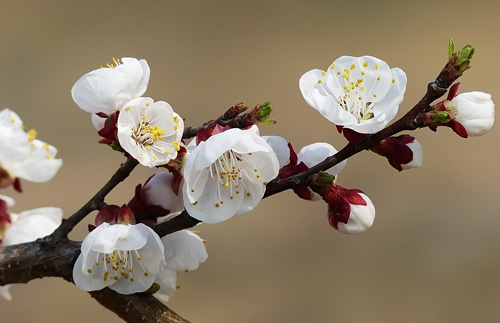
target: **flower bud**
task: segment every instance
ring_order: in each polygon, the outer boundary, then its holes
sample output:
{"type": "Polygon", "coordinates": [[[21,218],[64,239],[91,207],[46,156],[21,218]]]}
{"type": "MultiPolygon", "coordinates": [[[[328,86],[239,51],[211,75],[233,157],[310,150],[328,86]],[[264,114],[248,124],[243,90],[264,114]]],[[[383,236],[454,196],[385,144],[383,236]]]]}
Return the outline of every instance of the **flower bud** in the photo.
{"type": "MultiPolygon", "coordinates": [[[[338,152],[334,147],[327,143],[314,143],[302,148],[298,154],[295,153],[291,144],[289,144],[290,156],[290,162],[287,166],[282,167],[279,174],[279,178],[286,178],[292,176],[308,169],[323,161],[327,158],[336,154],[338,152]]],[[[298,185],[293,188],[293,190],[300,198],[311,201],[316,201],[320,199],[319,195],[314,193],[309,187],[298,185]]],[[[345,160],[326,170],[325,173],[331,174],[334,179],[346,165],[346,161],[345,160]]]]}
{"type": "Polygon", "coordinates": [[[451,99],[450,104],[455,114],[455,121],[461,124],[465,129],[468,136],[476,136],[483,135],[491,129],[494,123],[494,104],[491,99],[491,95],[483,92],[472,92],[462,93],[451,99]]]}
{"type": "Polygon", "coordinates": [[[387,158],[391,166],[400,171],[404,169],[417,168],[421,167],[423,159],[423,149],[419,142],[413,137],[409,135],[400,135],[402,136],[386,138],[373,147],[371,150],[376,153],[387,158]]]}
{"type": "Polygon", "coordinates": [[[114,205],[110,205],[100,210],[97,215],[95,219],[95,227],[89,226],[92,230],[96,227],[100,226],[102,223],[117,224],[136,224],[136,220],[133,212],[130,207],[121,207],[114,205]]]}
{"type": "Polygon", "coordinates": [[[472,57],[474,53],[474,49],[471,45],[467,45],[462,49],[455,52],[455,47],[454,43],[452,39],[450,39],[448,54],[449,59],[447,63],[437,78],[437,83],[444,87],[448,87],[458,78],[463,74],[463,72],[470,68],[470,62],[472,57]]]}
{"type": "Polygon", "coordinates": [[[476,91],[457,94],[459,83],[455,83],[450,89],[447,99],[436,104],[432,108],[422,119],[424,125],[428,126],[431,130],[436,131],[437,126],[446,126],[452,128],[453,131],[463,138],[470,136],[476,136],[483,135],[491,129],[494,123],[494,109],[495,105],[491,99],[491,95],[483,92],[476,91]]]}
{"type": "Polygon", "coordinates": [[[273,109],[271,103],[269,102],[264,102],[266,103],[260,105],[256,105],[252,110],[245,115],[245,117],[246,121],[250,124],[256,124],[260,122],[264,124],[274,124],[277,122],[274,120],[270,119],[270,115],[273,109]]]}
{"type": "Polygon", "coordinates": [[[347,189],[332,183],[329,184],[321,174],[315,174],[311,180],[311,189],[322,196],[323,200],[328,203],[328,218],[330,225],[342,233],[351,234],[358,234],[365,231],[372,226],[375,216],[375,209],[373,204],[369,198],[362,191],[355,189],[347,189]]]}

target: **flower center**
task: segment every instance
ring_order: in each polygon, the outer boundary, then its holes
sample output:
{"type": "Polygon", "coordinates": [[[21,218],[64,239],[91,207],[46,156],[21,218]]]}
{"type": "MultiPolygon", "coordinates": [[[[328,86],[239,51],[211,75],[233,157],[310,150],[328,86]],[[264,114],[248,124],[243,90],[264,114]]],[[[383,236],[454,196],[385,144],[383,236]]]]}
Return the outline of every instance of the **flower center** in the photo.
{"type": "MultiPolygon", "coordinates": [[[[241,165],[242,159],[240,154],[238,154],[231,150],[229,150],[219,157],[219,159],[210,166],[210,172],[212,180],[218,180],[220,185],[217,185],[217,190],[219,198],[221,195],[220,192],[221,187],[224,187],[225,189],[229,188],[230,192],[230,199],[234,199],[233,193],[238,194],[240,193],[239,186],[239,182],[242,178],[241,175],[241,165]]],[[[223,204],[221,197],[220,199],[220,203],[216,203],[215,206],[218,207],[223,204]]]]}
{"type": "MultiPolygon", "coordinates": [[[[337,103],[345,110],[351,113],[356,118],[359,124],[363,120],[367,120],[373,118],[373,113],[371,112],[374,104],[366,97],[367,93],[366,89],[363,83],[364,79],[351,80],[351,74],[349,69],[343,69],[342,78],[344,81],[344,85],[340,84],[343,90],[343,95],[339,95],[337,103]]],[[[352,64],[351,69],[354,69],[356,65],[352,64]]],[[[372,95],[376,98],[376,93],[372,95]]]]}
{"type": "Polygon", "coordinates": [[[133,131],[131,136],[134,141],[139,145],[146,149],[150,149],[150,148],[155,142],[159,140],[164,140],[163,135],[165,131],[163,128],[159,128],[158,125],[152,126],[145,120],[145,116],[141,118],[144,120],[137,126],[133,128],[133,131]]]}
{"type": "MultiPolygon", "coordinates": [[[[115,250],[111,253],[102,253],[98,252],[96,257],[95,264],[96,267],[100,266],[104,266],[103,277],[104,282],[110,279],[118,280],[121,277],[132,282],[134,282],[133,274],[135,269],[142,273],[144,276],[148,276],[149,274],[141,262],[142,259],[137,250],[115,250]],[[139,264],[139,268],[134,268],[133,263],[139,264]]],[[[87,272],[92,274],[92,268],[88,268],[87,272]]]]}

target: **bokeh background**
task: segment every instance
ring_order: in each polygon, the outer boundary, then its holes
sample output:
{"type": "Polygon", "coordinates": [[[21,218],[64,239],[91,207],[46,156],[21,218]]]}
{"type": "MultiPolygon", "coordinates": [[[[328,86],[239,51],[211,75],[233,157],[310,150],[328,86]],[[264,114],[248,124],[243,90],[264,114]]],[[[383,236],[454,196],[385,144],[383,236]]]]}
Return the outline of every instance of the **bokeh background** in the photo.
{"type": "MultiPolygon", "coordinates": [[[[99,143],[88,114],[74,105],[69,90],[79,77],[116,57],[130,56],[147,59],[152,73],[146,96],[169,102],[191,127],[221,115],[229,106],[242,101],[251,106],[271,100],[277,125],[261,127],[261,134],[283,136],[298,148],[322,140],[340,148],[346,143],[334,126],[306,104],[298,88],[298,77],[312,68],[325,68],[340,55],[373,55],[408,73],[407,91],[399,116],[413,106],[426,91],[426,84],[438,74],[447,59],[448,37],[454,38],[458,48],[470,43],[477,49],[471,68],[461,80],[461,91],[479,90],[491,93],[494,100],[500,100],[498,54],[500,50],[498,17],[500,5],[493,1],[358,1],[320,0],[286,1],[183,0],[101,1],[0,1],[0,107],[14,109],[28,127],[38,130],[39,138],[56,146],[65,165],[50,183],[38,184],[24,183],[25,192],[2,191],[16,199],[15,212],[45,206],[60,206],[68,217],[91,197],[123,161],[124,157],[99,143]]],[[[339,234],[327,224],[325,203],[302,201],[289,192],[264,200],[253,213],[215,225],[201,225],[202,238],[207,239],[209,258],[197,271],[179,274],[180,289],[167,305],[192,322],[497,322],[500,318],[500,240],[499,127],[484,136],[464,140],[445,127],[434,133],[426,129],[413,133],[425,149],[423,168],[397,173],[384,158],[365,151],[350,159],[337,184],[362,190],[374,201],[378,215],[372,228],[358,237],[339,234]]],[[[12,287],[13,301],[0,301],[1,322],[121,322],[116,315],[104,309],[85,292],[58,278],[47,278],[12,287]]],[[[139,168],[105,200],[119,205],[129,200],[137,183],[143,183],[155,170],[139,168]]],[[[74,239],[84,239],[89,217],[70,235],[74,239]]]]}

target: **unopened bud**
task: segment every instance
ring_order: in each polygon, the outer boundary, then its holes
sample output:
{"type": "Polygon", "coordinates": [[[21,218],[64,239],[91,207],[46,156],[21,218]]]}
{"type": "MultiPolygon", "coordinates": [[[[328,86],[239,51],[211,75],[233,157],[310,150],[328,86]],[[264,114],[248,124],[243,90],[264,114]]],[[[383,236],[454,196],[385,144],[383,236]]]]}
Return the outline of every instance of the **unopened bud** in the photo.
{"type": "Polygon", "coordinates": [[[467,45],[462,49],[455,52],[455,46],[454,41],[450,39],[448,51],[448,55],[449,59],[448,62],[441,72],[437,79],[438,85],[446,88],[450,86],[455,80],[463,74],[463,72],[470,68],[470,61],[474,53],[474,49],[471,45],[467,45]]]}
{"type": "Polygon", "coordinates": [[[396,137],[390,137],[383,140],[373,147],[371,150],[376,153],[387,158],[391,166],[400,171],[404,169],[417,168],[421,167],[423,160],[423,149],[419,142],[413,137],[409,135],[401,135],[396,137]]]}

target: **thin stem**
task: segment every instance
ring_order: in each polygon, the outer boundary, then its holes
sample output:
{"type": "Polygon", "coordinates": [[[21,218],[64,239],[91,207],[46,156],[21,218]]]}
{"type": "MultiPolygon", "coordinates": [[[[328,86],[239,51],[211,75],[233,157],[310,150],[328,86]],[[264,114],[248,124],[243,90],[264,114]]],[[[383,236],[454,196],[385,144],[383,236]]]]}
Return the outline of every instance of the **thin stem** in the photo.
{"type": "Polygon", "coordinates": [[[252,115],[253,109],[251,112],[241,115],[240,114],[248,109],[248,107],[242,103],[238,103],[230,108],[221,116],[215,120],[208,121],[201,126],[197,127],[189,127],[185,128],[183,135],[183,139],[188,139],[196,136],[200,130],[204,130],[211,129],[217,125],[224,126],[228,126],[231,128],[246,128],[251,126],[259,121],[253,120],[252,115]]]}
{"type": "Polygon", "coordinates": [[[105,206],[104,199],[109,192],[113,189],[121,182],[129,176],[132,171],[139,163],[134,159],[128,158],[120,167],[106,184],[84,205],[76,212],[67,219],[63,220],[61,224],[54,232],[51,236],[51,238],[57,241],[67,237],[68,233],[72,231],[72,229],[92,211],[101,209],[105,206]]]}
{"type": "Polygon", "coordinates": [[[161,237],[180,230],[192,227],[201,222],[198,220],[190,216],[187,212],[185,211],[168,221],[164,222],[158,224],[153,228],[156,233],[161,237]]]}

